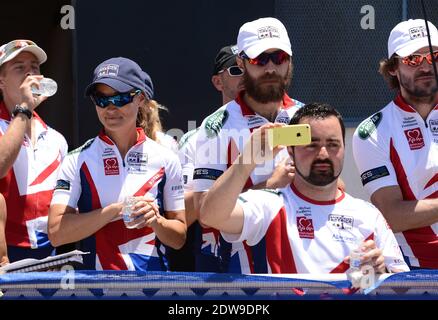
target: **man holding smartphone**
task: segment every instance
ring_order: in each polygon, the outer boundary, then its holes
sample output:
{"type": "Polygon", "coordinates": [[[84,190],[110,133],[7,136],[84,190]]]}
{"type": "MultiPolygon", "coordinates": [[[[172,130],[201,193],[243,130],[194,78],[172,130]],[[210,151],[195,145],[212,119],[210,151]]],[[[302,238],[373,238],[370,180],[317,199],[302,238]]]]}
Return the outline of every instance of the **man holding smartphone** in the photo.
{"type": "MultiPolygon", "coordinates": [[[[201,206],[203,198],[215,181],[233,162],[242,150],[252,131],[267,123],[277,122],[287,124],[292,116],[302,104],[286,95],[291,82],[293,68],[291,44],[285,26],[278,20],[274,18],[263,18],[243,24],[240,29],[237,40],[238,51],[237,64],[243,71],[243,89],[236,99],[224,105],[204,120],[197,134],[195,167],[193,177],[194,203],[198,210],[201,206]]],[[[216,229],[205,227],[202,232],[201,247],[204,259],[197,264],[197,271],[246,273],[251,272],[250,267],[251,256],[257,256],[258,248],[251,248],[244,243],[235,244],[232,246],[224,241],[216,229]]],[[[276,160],[261,164],[255,168],[248,178],[244,188],[260,188],[285,186],[291,179],[290,174],[293,170],[292,166],[286,163],[273,175],[274,169],[287,154],[283,153],[276,160]]]]}
{"type": "Polygon", "coordinates": [[[266,132],[279,124],[268,124],[255,131],[241,154],[234,163],[222,176],[217,179],[205,198],[200,211],[200,222],[220,230],[224,239],[232,243],[245,243],[249,246],[258,248],[258,255],[251,260],[251,273],[345,273],[349,268],[350,253],[359,243],[359,249],[363,254],[360,262],[372,267],[375,273],[408,271],[394,236],[380,212],[372,205],[362,200],[353,198],[338,188],[338,179],[343,168],[345,139],[345,129],[342,118],[336,109],[326,104],[315,103],[304,106],[295,113],[290,124],[309,124],[312,131],[311,144],[300,146],[291,146],[286,149],[295,163],[296,176],[291,184],[278,190],[251,190],[241,195],[241,190],[259,161],[269,161],[285,146],[278,146],[273,149],[263,143],[266,132]]]}

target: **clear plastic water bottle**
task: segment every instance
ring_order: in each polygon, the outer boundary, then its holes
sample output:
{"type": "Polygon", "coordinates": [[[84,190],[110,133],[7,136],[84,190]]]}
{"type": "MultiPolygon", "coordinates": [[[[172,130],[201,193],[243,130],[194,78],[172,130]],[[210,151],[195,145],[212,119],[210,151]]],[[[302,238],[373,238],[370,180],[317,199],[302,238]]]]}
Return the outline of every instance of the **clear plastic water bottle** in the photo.
{"type": "Polygon", "coordinates": [[[38,95],[49,97],[53,95],[57,92],[57,83],[52,79],[48,78],[44,78],[40,80],[39,84],[39,88],[35,87],[37,86],[33,86],[32,85],[31,90],[33,94],[38,95]]]}
{"type": "Polygon", "coordinates": [[[126,228],[131,229],[133,229],[137,227],[141,220],[137,223],[136,224],[132,223],[136,220],[136,218],[131,216],[133,212],[133,208],[139,199],[139,197],[131,196],[127,196],[124,201],[124,204],[122,210],[122,215],[126,228]]]}
{"type": "Polygon", "coordinates": [[[360,288],[360,286],[363,274],[361,267],[362,262],[361,260],[365,253],[361,249],[361,247],[363,243],[362,239],[357,239],[356,242],[355,246],[350,252],[350,266],[348,270],[347,271],[347,277],[350,281],[352,283],[352,287],[356,288],[360,288]]]}

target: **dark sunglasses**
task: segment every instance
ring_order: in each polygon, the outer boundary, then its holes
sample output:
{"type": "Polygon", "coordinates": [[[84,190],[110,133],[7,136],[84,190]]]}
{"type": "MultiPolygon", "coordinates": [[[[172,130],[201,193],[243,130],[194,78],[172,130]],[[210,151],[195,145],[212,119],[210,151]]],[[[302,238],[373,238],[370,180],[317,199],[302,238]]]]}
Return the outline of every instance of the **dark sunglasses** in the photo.
{"type": "Polygon", "coordinates": [[[264,66],[271,60],[274,64],[279,65],[283,64],[284,62],[289,61],[290,57],[289,54],[281,50],[280,50],[270,53],[263,52],[255,58],[249,58],[244,51],[240,54],[240,58],[248,60],[249,63],[253,65],[264,66]]]}
{"type": "Polygon", "coordinates": [[[426,59],[427,63],[431,65],[433,61],[437,62],[438,60],[438,50],[433,52],[433,56],[429,53],[423,54],[413,54],[406,57],[396,57],[400,59],[401,59],[403,64],[411,66],[420,66],[423,61],[423,59],[426,59]]]}
{"type": "Polygon", "coordinates": [[[226,71],[228,72],[228,73],[231,77],[235,77],[243,75],[243,70],[237,66],[232,66],[228,68],[220,71],[217,73],[220,74],[226,71]]]}
{"type": "Polygon", "coordinates": [[[112,104],[117,107],[120,108],[133,101],[134,97],[140,93],[141,93],[141,90],[136,90],[136,91],[124,93],[120,93],[116,95],[110,96],[105,96],[98,94],[100,93],[95,93],[89,96],[95,105],[101,108],[105,108],[112,104]]]}

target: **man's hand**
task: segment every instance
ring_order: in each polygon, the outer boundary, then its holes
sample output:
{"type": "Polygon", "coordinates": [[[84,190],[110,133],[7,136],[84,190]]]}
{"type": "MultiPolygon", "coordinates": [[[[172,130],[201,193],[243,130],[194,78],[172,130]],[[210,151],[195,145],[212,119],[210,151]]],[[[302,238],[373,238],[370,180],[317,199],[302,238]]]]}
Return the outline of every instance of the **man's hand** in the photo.
{"type": "MultiPolygon", "coordinates": [[[[383,254],[381,249],[377,248],[376,244],[375,244],[374,240],[368,240],[363,242],[360,248],[364,254],[361,258],[361,266],[368,265],[374,268],[375,273],[385,273],[386,271],[383,254]]],[[[350,264],[350,256],[347,256],[343,261],[350,264]]]]}
{"type": "Polygon", "coordinates": [[[295,175],[295,167],[293,161],[288,157],[286,157],[277,165],[273,173],[270,178],[266,181],[266,188],[270,189],[283,188],[292,183],[293,179],[295,175]]]}
{"type": "Polygon", "coordinates": [[[283,126],[283,124],[275,123],[270,123],[264,125],[257,129],[252,132],[250,139],[247,141],[241,155],[235,160],[240,164],[254,165],[262,164],[273,159],[284,146],[277,146],[272,149],[268,141],[268,129],[279,127],[283,126]]]}
{"type": "Polygon", "coordinates": [[[44,78],[42,75],[28,75],[20,86],[19,89],[20,94],[15,104],[22,104],[26,105],[29,110],[31,111],[35,110],[37,106],[48,98],[44,96],[33,95],[31,90],[32,86],[39,88],[39,81],[44,78]]]}
{"type": "Polygon", "coordinates": [[[132,217],[135,217],[131,224],[135,224],[137,229],[143,228],[147,226],[152,227],[155,222],[161,217],[158,206],[154,203],[154,199],[146,197],[142,197],[144,198],[136,202],[132,209],[133,210],[132,217]]]}

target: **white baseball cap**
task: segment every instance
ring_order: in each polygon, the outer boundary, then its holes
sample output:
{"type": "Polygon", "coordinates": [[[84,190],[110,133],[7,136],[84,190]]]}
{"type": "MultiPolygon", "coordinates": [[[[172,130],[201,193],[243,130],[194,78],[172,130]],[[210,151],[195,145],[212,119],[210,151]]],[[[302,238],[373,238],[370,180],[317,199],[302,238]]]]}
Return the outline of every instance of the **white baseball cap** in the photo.
{"type": "MultiPolygon", "coordinates": [[[[396,25],[391,32],[388,41],[388,59],[395,53],[401,57],[405,57],[424,47],[428,47],[429,46],[425,21],[421,19],[411,19],[407,21],[404,21],[396,25]]],[[[428,21],[428,26],[429,28],[432,46],[438,46],[438,30],[432,23],[428,21]]]]}
{"type": "Polygon", "coordinates": [[[30,40],[14,40],[5,44],[0,47],[0,66],[5,63],[13,59],[22,52],[26,51],[31,53],[35,55],[41,65],[43,63],[47,60],[47,56],[43,49],[42,49],[34,42],[30,40]]]}
{"type": "Polygon", "coordinates": [[[243,24],[240,29],[237,40],[238,49],[239,55],[243,50],[249,58],[255,58],[268,49],[280,49],[292,56],[291,46],[287,31],[284,25],[276,18],[266,17],[268,18],[262,18],[243,24]]]}

